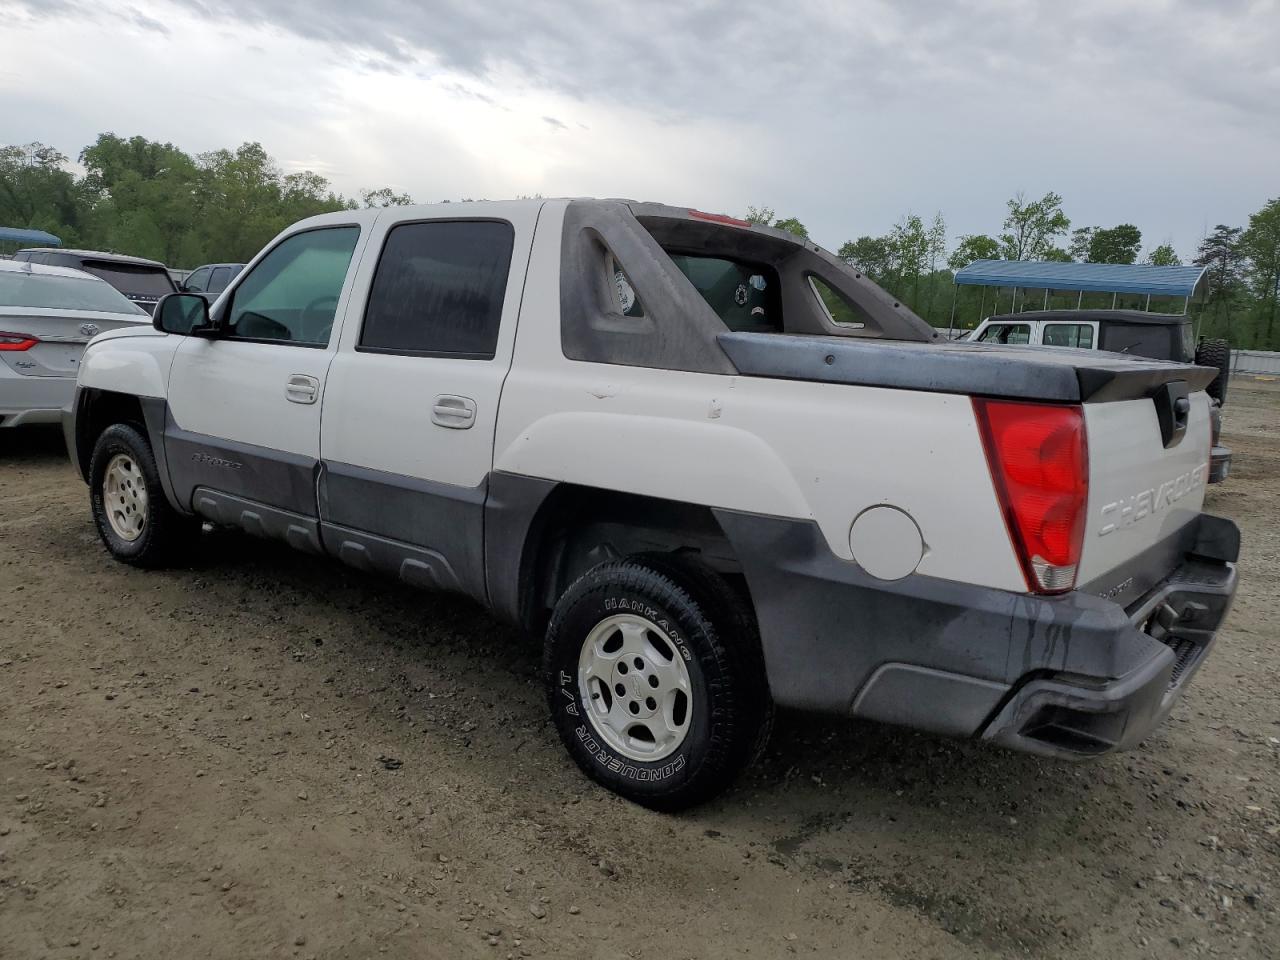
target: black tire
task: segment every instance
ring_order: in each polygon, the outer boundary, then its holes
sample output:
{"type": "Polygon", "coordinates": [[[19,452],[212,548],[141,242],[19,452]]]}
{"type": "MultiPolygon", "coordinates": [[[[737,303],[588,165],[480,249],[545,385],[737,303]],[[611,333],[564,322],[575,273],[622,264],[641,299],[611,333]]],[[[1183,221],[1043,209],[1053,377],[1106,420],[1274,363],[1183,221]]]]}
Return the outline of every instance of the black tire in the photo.
{"type": "Polygon", "coordinates": [[[1228,341],[1220,339],[1207,339],[1200,342],[1195,354],[1195,361],[1197,365],[1216,368],[1219,372],[1217,377],[1205,388],[1210,397],[1217,400],[1220,404],[1224,404],[1230,375],[1230,347],[1228,341]]]}
{"type": "Polygon", "coordinates": [[[169,565],[181,556],[201,527],[198,520],[181,515],[169,504],[161,484],[157,465],[148,440],[133,424],[117,423],[104,430],[96,442],[90,463],[89,476],[92,512],[98,533],[104,545],[116,560],[140,567],[153,568],[169,565]],[[109,519],[104,484],[108,467],[116,457],[123,455],[135,464],[146,494],[146,504],[141,531],[136,539],[127,539],[118,533],[109,519]]]}
{"type": "Polygon", "coordinates": [[[704,802],[727,788],[756,755],[768,730],[771,708],[751,618],[739,609],[741,602],[710,570],[704,575],[685,561],[666,561],[648,557],[603,563],[590,570],[567,590],[555,606],[547,632],[543,665],[549,705],[557,731],[570,755],[590,778],[635,803],[661,811],[676,811],[704,802]],[[578,676],[580,654],[593,629],[622,610],[655,624],[670,642],[672,663],[677,656],[688,675],[690,693],[685,735],[675,750],[652,762],[624,755],[610,743],[585,713],[589,708],[580,692],[578,676]]]}
{"type": "Polygon", "coordinates": [[[686,589],[698,604],[711,613],[713,620],[721,626],[721,636],[732,638],[736,654],[748,662],[744,678],[759,685],[749,694],[764,706],[755,740],[746,765],[751,766],[762,757],[771,735],[775,717],[774,705],[769,691],[756,619],[744,586],[740,592],[724,578],[694,556],[669,553],[647,553],[632,557],[635,561],[666,576],[686,589]]]}

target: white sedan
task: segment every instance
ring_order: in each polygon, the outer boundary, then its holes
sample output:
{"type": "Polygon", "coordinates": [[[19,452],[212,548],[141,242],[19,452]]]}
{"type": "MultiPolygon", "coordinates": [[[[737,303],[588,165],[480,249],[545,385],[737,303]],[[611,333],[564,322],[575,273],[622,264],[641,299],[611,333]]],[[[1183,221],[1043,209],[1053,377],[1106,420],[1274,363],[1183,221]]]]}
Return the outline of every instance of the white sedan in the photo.
{"type": "Polygon", "coordinates": [[[133,324],[150,324],[150,317],[104,280],[74,269],[0,259],[0,427],[60,422],[62,409],[73,399],[78,367],[86,345],[98,333],[133,324]]]}

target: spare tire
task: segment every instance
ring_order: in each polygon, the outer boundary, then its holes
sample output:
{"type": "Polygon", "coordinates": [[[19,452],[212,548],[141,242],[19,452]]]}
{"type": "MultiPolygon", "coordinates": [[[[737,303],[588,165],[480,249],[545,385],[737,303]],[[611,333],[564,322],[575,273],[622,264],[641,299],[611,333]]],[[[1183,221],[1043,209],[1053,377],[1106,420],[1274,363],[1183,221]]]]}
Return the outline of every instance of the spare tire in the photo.
{"type": "Polygon", "coordinates": [[[1206,387],[1206,393],[1224,405],[1230,373],[1230,348],[1227,340],[1219,339],[1205,339],[1200,342],[1195,354],[1195,361],[1197,365],[1216,368],[1219,372],[1217,377],[1206,387]]]}

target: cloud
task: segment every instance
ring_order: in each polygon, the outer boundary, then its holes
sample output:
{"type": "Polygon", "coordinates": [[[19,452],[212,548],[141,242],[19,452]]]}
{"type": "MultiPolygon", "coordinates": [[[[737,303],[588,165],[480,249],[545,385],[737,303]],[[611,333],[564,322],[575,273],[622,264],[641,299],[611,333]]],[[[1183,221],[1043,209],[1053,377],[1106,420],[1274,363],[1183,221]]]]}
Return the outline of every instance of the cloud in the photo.
{"type": "Polygon", "coordinates": [[[139,11],[135,8],[129,7],[126,13],[132,22],[143,29],[165,36],[171,34],[167,26],[162,22],[139,11]]]}
{"type": "Polygon", "coordinates": [[[304,157],[344,191],[396,182],[417,197],[599,194],[663,200],[740,213],[752,202],[798,218],[828,247],[864,233],[881,233],[906,210],[946,212],[951,234],[997,231],[1007,196],[1057,190],[1076,224],[1135,222],[1151,240],[1172,236],[1185,256],[1207,222],[1241,222],[1278,190],[1274,158],[1280,154],[1280,3],[1275,0],[1075,0],[1071,4],[1007,0],[855,0],[784,5],[762,0],[582,4],[568,0],[533,0],[501,6],[461,0],[130,0],[137,17],[112,16],[98,0],[17,0],[16,25],[0,33],[0,60],[7,72],[53,78],[6,110],[0,141],[51,140],[71,155],[105,128],[171,140],[194,152],[258,139],[277,157],[304,157]],[[160,43],[153,23],[173,38],[160,43]]]}

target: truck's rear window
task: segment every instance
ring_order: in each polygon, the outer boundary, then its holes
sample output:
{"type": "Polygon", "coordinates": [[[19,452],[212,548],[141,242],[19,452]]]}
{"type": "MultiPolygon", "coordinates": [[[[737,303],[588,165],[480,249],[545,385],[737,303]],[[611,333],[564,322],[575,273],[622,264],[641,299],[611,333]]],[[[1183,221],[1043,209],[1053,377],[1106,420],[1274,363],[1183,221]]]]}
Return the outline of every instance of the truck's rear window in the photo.
{"type": "Polygon", "coordinates": [[[1101,328],[1101,349],[1148,358],[1192,362],[1194,349],[1188,350],[1191,323],[1173,324],[1160,324],[1120,323],[1103,321],[1101,328]]]}
{"type": "Polygon", "coordinates": [[[671,259],[730,330],[742,332],[781,332],[783,328],[777,272],[767,265],[719,257],[687,254],[671,254],[671,259]]]}

